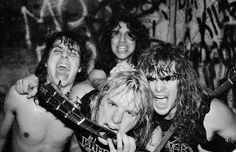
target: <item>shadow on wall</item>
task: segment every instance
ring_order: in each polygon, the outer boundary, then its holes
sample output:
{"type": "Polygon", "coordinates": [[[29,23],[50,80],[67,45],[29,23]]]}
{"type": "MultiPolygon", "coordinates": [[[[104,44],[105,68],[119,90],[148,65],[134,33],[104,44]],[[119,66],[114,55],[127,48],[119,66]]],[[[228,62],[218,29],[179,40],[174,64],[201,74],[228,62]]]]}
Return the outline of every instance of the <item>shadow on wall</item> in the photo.
{"type": "Polygon", "coordinates": [[[24,77],[34,72],[34,70],[37,64],[37,58],[35,54],[35,51],[23,48],[24,47],[18,46],[12,46],[14,47],[5,48],[1,48],[0,53],[0,59],[1,57],[0,64],[0,93],[4,95],[5,95],[10,87],[11,86],[20,78],[24,77]]]}

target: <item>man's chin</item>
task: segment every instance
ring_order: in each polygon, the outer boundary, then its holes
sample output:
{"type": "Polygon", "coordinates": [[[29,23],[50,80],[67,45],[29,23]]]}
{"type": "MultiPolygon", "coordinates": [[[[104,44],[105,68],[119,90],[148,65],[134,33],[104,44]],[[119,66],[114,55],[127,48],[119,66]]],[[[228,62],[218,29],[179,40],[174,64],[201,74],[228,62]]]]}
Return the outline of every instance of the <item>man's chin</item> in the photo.
{"type": "Polygon", "coordinates": [[[62,79],[57,79],[54,81],[54,85],[58,87],[64,87],[68,86],[69,82],[68,80],[62,79]]]}
{"type": "Polygon", "coordinates": [[[159,109],[155,109],[155,110],[158,115],[162,115],[163,116],[168,114],[168,109],[164,109],[158,108],[159,109]]]}

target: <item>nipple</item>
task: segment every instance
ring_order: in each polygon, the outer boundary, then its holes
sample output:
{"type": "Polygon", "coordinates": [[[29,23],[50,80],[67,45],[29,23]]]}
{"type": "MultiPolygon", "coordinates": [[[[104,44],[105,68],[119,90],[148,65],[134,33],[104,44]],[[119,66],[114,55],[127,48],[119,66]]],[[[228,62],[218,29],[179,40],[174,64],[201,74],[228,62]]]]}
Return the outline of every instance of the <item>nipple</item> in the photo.
{"type": "Polygon", "coordinates": [[[29,137],[29,133],[26,132],[22,135],[25,137],[29,137]]]}

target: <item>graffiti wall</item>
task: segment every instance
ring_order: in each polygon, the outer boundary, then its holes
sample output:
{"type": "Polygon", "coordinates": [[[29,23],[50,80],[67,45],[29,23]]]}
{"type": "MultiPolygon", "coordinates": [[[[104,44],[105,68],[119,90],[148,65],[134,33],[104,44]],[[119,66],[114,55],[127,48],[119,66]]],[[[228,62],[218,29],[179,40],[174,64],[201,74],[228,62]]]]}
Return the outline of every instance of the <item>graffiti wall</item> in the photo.
{"type": "MultiPolygon", "coordinates": [[[[2,0],[0,3],[0,10],[1,14],[0,23],[2,36],[0,41],[1,45],[1,54],[5,54],[6,50],[22,52],[32,55],[33,61],[28,62],[24,61],[18,61],[28,65],[36,65],[40,59],[44,46],[45,34],[53,30],[70,30],[76,32],[81,32],[89,38],[90,42],[87,46],[93,53],[93,60],[96,56],[97,37],[101,30],[101,26],[111,14],[119,10],[124,9],[128,10],[133,14],[138,16],[142,22],[146,25],[150,32],[150,36],[155,39],[159,39],[165,41],[175,44],[182,48],[190,59],[199,76],[199,80],[203,86],[211,90],[216,88],[232,75],[233,68],[236,63],[235,49],[236,29],[236,0],[2,0]]],[[[15,78],[9,84],[0,84],[6,89],[0,89],[4,93],[11,84],[18,78],[28,74],[35,66],[31,66],[25,73],[15,78]]],[[[236,94],[235,88],[230,90],[232,95],[236,94]]],[[[5,68],[2,65],[0,72],[5,68]]],[[[91,70],[93,61],[91,61],[91,70]]]]}

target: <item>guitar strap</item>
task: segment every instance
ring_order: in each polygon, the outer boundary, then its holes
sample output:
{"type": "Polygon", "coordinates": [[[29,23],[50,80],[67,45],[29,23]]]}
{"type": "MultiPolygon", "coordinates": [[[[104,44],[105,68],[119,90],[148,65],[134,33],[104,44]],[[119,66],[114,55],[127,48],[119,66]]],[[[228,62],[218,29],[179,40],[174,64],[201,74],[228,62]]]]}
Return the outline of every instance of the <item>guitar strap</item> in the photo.
{"type": "Polygon", "coordinates": [[[173,123],[165,134],[160,143],[154,150],[153,152],[160,152],[161,150],[165,145],[176,129],[177,128],[173,123]]]}

